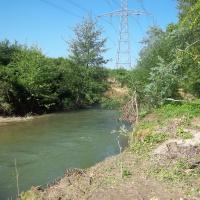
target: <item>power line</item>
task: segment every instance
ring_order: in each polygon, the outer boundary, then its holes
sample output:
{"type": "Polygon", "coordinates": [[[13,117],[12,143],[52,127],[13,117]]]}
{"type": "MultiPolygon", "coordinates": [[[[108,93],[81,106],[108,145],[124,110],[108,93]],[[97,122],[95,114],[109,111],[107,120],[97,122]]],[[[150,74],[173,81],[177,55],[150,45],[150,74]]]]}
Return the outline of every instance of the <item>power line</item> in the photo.
{"type": "Polygon", "coordinates": [[[142,25],[141,24],[137,18],[135,19],[136,18],[132,18],[137,24],[141,31],[144,32],[145,32],[142,25]]]}
{"type": "MultiPolygon", "coordinates": [[[[64,1],[74,6],[87,13],[90,13],[88,12],[90,11],[76,3],[71,0],[66,0],[64,1]]],[[[111,23],[107,20],[106,19],[102,19],[103,21],[110,25],[113,29],[113,30],[117,32],[117,30],[112,23],[111,23]]],[[[40,0],[51,5],[52,6],[56,6],[57,9],[58,7],[58,6],[52,3],[48,2],[46,1],[48,0],[40,0]]],[[[112,43],[116,45],[116,43],[109,37],[108,37],[112,43]]],[[[61,10],[66,12],[67,10],[62,8],[63,9],[61,10]]],[[[78,17],[82,18],[83,17],[77,16],[78,17]]],[[[59,5],[59,9],[61,8],[59,5]]]]}
{"type": "Polygon", "coordinates": [[[107,36],[106,36],[115,47],[117,45],[116,41],[114,41],[111,37],[107,36]]]}
{"type": "Polygon", "coordinates": [[[111,0],[113,3],[119,7],[121,7],[120,3],[119,2],[115,0],[111,0]]]}
{"type": "Polygon", "coordinates": [[[101,18],[103,21],[110,25],[113,30],[117,33],[118,31],[114,25],[113,24],[113,23],[103,18],[101,18]]]}
{"type": "MultiPolygon", "coordinates": [[[[73,5],[78,8],[87,13],[90,13],[88,12],[90,11],[76,3],[71,0],[64,0],[67,2],[73,5]]],[[[107,20],[102,18],[102,20],[111,26],[116,33],[117,31],[117,30],[112,23],[107,20]]],[[[108,0],[105,1],[111,6],[110,1],[108,0]]]]}
{"type": "Polygon", "coordinates": [[[111,4],[110,0],[105,0],[108,6],[112,9],[113,9],[112,2],[111,4]]]}
{"type": "Polygon", "coordinates": [[[87,13],[89,13],[89,11],[85,8],[83,7],[71,0],[66,0],[64,1],[74,6],[87,13]]]}
{"type": "Polygon", "coordinates": [[[39,0],[42,2],[46,4],[59,10],[63,12],[68,14],[69,15],[73,15],[73,16],[78,18],[82,18],[82,17],[71,11],[64,8],[63,7],[49,1],[45,0],[39,0]]]}
{"type": "Polygon", "coordinates": [[[145,8],[143,0],[137,0],[140,4],[142,9],[146,12],[147,12],[147,9],[145,8]]]}
{"type": "MultiPolygon", "coordinates": [[[[148,12],[145,6],[144,5],[144,1],[142,0],[137,0],[140,4],[142,9],[146,12],[148,12]]],[[[154,15],[152,14],[150,14],[151,19],[152,17],[153,26],[157,25],[156,24],[156,20],[154,15]]]]}

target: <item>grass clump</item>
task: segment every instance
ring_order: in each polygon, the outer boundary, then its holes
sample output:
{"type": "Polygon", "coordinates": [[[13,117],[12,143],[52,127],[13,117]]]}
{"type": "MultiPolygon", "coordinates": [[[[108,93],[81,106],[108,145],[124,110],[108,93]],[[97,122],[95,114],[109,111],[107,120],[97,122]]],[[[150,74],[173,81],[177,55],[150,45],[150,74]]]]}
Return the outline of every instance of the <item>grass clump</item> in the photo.
{"type": "Polygon", "coordinates": [[[132,173],[127,169],[123,169],[122,176],[123,178],[127,178],[131,177],[132,173]]]}
{"type": "Polygon", "coordinates": [[[185,191],[188,195],[197,196],[199,196],[200,198],[200,187],[199,183],[200,179],[200,166],[195,167],[197,168],[192,168],[190,164],[187,161],[183,160],[179,160],[174,164],[170,166],[156,166],[158,167],[152,166],[149,172],[149,175],[157,178],[158,180],[167,182],[168,183],[177,185],[177,184],[181,186],[185,191]]]}
{"type": "Polygon", "coordinates": [[[179,161],[173,165],[169,167],[169,166],[164,167],[162,166],[155,167],[155,166],[150,170],[150,174],[154,176],[160,180],[164,181],[173,182],[178,182],[182,181],[186,179],[188,175],[187,175],[186,171],[189,167],[189,164],[185,161],[181,160],[179,161]]]}
{"type": "Polygon", "coordinates": [[[168,137],[166,134],[162,133],[155,133],[157,134],[152,134],[148,135],[144,138],[144,142],[147,144],[151,144],[149,145],[153,146],[160,143],[165,141],[168,137]]]}
{"type": "Polygon", "coordinates": [[[148,121],[143,121],[145,122],[141,122],[141,123],[137,125],[136,130],[136,131],[139,130],[149,129],[153,131],[155,127],[157,124],[157,122],[155,121],[150,121],[152,122],[148,121]]]}
{"type": "Polygon", "coordinates": [[[189,132],[184,130],[181,126],[180,128],[177,129],[177,136],[181,138],[182,139],[192,139],[193,137],[192,133],[189,132]]]}
{"type": "Polygon", "coordinates": [[[40,195],[38,194],[36,190],[31,191],[33,190],[31,190],[27,192],[22,192],[20,196],[17,200],[36,200],[41,199],[40,195]]]}
{"type": "Polygon", "coordinates": [[[149,154],[150,150],[152,150],[156,145],[161,143],[167,140],[168,139],[168,135],[164,133],[160,133],[156,132],[156,130],[158,126],[158,124],[161,124],[160,121],[155,120],[151,121],[145,120],[139,123],[135,129],[135,130],[132,135],[132,139],[130,144],[131,150],[135,153],[139,155],[146,156],[149,154]]]}
{"type": "Polygon", "coordinates": [[[135,153],[139,155],[144,155],[142,156],[148,155],[148,154],[156,145],[161,143],[167,140],[169,136],[163,133],[150,133],[143,138],[142,139],[134,138],[135,140],[131,145],[131,150],[135,153]]]}
{"type": "Polygon", "coordinates": [[[156,114],[158,114],[162,119],[166,119],[174,117],[178,117],[185,116],[188,118],[192,118],[198,116],[200,116],[200,100],[195,100],[195,101],[179,104],[169,104],[165,105],[160,108],[156,109],[156,114]]]}

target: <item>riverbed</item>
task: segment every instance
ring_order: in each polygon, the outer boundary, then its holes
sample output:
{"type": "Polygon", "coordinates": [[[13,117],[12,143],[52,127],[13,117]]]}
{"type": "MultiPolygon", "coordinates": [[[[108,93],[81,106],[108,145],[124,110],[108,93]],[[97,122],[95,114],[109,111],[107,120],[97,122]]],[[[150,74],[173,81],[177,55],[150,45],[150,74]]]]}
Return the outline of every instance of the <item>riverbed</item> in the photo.
{"type": "MultiPolygon", "coordinates": [[[[118,121],[118,113],[115,111],[95,109],[89,109],[91,110],[86,110],[48,115],[22,122],[12,122],[0,127],[0,199],[2,200],[10,198],[15,198],[17,193],[16,180],[15,166],[14,162],[17,161],[17,168],[19,172],[19,188],[21,192],[28,189],[33,185],[40,185],[44,186],[59,177],[63,175],[65,170],[71,168],[86,168],[91,166],[109,156],[119,153],[119,148],[116,139],[116,134],[111,134],[112,130],[118,130],[122,123],[118,121]]],[[[124,138],[120,138],[123,146],[127,142],[124,138]]]]}

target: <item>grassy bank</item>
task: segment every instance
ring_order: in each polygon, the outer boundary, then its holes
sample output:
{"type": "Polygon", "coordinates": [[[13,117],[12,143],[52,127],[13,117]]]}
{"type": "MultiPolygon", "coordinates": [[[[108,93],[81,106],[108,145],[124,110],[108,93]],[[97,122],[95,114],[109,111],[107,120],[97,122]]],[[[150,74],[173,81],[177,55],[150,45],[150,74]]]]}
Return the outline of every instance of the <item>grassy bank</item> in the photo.
{"type": "Polygon", "coordinates": [[[200,199],[200,122],[200,101],[197,100],[189,103],[175,104],[170,104],[163,106],[144,117],[135,129],[132,136],[130,144],[130,149],[139,159],[148,161],[147,175],[156,179],[156,180],[164,182],[182,190],[187,197],[200,199]]]}

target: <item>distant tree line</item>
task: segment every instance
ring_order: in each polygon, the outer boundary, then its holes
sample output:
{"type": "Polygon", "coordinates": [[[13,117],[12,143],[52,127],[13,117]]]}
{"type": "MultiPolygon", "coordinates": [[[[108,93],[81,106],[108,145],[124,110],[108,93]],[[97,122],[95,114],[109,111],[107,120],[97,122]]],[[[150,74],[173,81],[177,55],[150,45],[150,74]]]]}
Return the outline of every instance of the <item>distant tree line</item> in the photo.
{"type": "Polygon", "coordinates": [[[104,48],[106,40],[102,36],[102,30],[97,25],[94,20],[90,18],[86,18],[81,24],[75,27],[74,34],[75,32],[74,39],[68,43],[70,43],[70,54],[69,58],[50,58],[44,55],[38,48],[21,45],[16,42],[12,43],[6,40],[0,42],[0,115],[18,115],[23,116],[29,114],[39,114],[68,109],[80,108],[98,103],[100,101],[102,94],[107,90],[107,70],[103,66],[107,61],[103,59],[104,48]]]}

